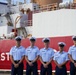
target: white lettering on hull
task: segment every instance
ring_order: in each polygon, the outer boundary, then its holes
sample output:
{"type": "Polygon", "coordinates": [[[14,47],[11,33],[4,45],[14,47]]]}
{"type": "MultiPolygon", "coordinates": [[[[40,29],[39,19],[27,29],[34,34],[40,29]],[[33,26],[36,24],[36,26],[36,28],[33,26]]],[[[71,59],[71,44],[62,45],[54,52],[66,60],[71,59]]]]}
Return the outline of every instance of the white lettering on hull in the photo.
{"type": "Polygon", "coordinates": [[[4,60],[9,61],[9,52],[5,52],[7,53],[0,53],[0,61],[6,61],[4,60]]]}

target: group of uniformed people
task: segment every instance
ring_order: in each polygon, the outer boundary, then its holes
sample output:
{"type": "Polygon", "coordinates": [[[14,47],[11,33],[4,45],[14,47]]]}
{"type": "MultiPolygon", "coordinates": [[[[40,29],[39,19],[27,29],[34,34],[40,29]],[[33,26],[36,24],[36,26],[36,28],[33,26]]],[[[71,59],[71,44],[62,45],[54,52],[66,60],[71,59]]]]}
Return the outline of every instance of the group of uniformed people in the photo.
{"type": "Polygon", "coordinates": [[[66,44],[63,42],[59,42],[58,45],[59,51],[55,52],[54,51],[53,49],[49,47],[50,43],[50,39],[49,38],[45,38],[41,41],[44,43],[44,48],[43,48],[39,50],[39,49],[36,45],[35,47],[36,38],[34,37],[32,37],[28,40],[30,40],[30,46],[27,48],[26,49],[22,46],[21,45],[21,40],[22,40],[21,36],[17,36],[15,39],[16,41],[16,46],[12,47],[10,51],[10,59],[12,63],[11,75],[23,75],[23,70],[24,66],[23,63],[24,57],[27,63],[26,64],[26,75],[38,75],[37,69],[38,71],[37,67],[38,63],[37,65],[37,60],[39,59],[41,63],[40,74],[41,75],[52,75],[52,67],[51,63],[53,59],[56,65],[56,70],[55,75],[67,75],[66,64],[69,59],[71,61],[70,66],[70,75],[75,75],[76,69],[76,36],[74,36],[72,37],[74,45],[70,47],[68,52],[66,52],[65,53],[64,48],[66,44]]]}

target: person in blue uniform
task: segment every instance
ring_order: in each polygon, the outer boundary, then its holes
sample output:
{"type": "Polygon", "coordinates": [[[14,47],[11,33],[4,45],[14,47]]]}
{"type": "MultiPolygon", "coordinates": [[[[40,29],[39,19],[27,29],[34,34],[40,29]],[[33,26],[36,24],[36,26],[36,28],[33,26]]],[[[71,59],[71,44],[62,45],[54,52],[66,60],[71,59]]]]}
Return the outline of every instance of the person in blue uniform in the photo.
{"type": "Polygon", "coordinates": [[[25,58],[27,63],[26,66],[26,75],[32,75],[33,72],[33,75],[38,75],[37,68],[37,61],[39,57],[39,49],[36,45],[35,47],[36,38],[34,37],[32,37],[28,40],[30,40],[30,46],[26,49],[25,58]]]}
{"type": "Polygon", "coordinates": [[[74,45],[73,45],[70,47],[68,52],[70,61],[71,61],[70,66],[70,75],[76,75],[76,36],[73,36],[72,38],[74,45]]]}
{"type": "Polygon", "coordinates": [[[68,53],[64,51],[65,42],[64,44],[64,42],[60,42],[58,43],[59,49],[59,51],[54,54],[54,58],[53,59],[56,65],[56,74],[54,75],[67,75],[66,64],[69,59],[68,58],[68,53]]]}
{"type": "Polygon", "coordinates": [[[41,66],[40,71],[41,69],[40,74],[41,75],[52,75],[52,67],[51,62],[53,58],[54,54],[54,53],[53,49],[49,47],[50,43],[50,39],[49,38],[45,38],[41,41],[44,43],[44,48],[40,49],[40,57],[39,57],[41,62],[41,66]]]}
{"type": "Polygon", "coordinates": [[[15,38],[16,42],[16,46],[13,46],[10,51],[10,59],[12,63],[11,75],[23,75],[23,62],[25,54],[25,49],[22,45],[21,47],[21,38],[22,40],[21,36],[18,36],[15,38]]]}

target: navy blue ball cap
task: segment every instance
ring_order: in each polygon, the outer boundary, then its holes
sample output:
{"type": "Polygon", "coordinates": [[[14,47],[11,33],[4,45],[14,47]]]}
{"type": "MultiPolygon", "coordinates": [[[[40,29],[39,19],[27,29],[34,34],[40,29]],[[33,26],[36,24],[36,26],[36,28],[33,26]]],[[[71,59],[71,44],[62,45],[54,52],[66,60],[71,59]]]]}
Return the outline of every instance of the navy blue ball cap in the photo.
{"type": "Polygon", "coordinates": [[[72,36],[72,40],[76,41],[76,36],[72,36]]]}
{"type": "Polygon", "coordinates": [[[59,42],[58,45],[61,47],[63,47],[67,45],[63,42],[59,42]]]}
{"type": "Polygon", "coordinates": [[[48,43],[46,42],[50,42],[50,39],[48,38],[43,38],[42,41],[43,42],[48,43]]]}
{"type": "Polygon", "coordinates": [[[22,37],[20,36],[18,36],[16,37],[15,38],[16,41],[21,41],[22,39],[22,37]]]}
{"type": "Polygon", "coordinates": [[[28,40],[32,41],[36,41],[36,38],[34,37],[32,37],[28,40]]]}

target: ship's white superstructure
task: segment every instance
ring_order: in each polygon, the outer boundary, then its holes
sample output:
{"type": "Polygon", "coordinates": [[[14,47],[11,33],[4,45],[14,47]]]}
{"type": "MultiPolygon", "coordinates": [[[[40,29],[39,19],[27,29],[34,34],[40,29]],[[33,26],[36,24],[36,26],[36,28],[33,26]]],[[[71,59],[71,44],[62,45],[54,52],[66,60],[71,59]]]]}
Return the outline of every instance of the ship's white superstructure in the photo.
{"type": "Polygon", "coordinates": [[[61,36],[72,35],[76,34],[75,31],[75,27],[76,11],[76,4],[74,3],[69,3],[71,2],[66,3],[62,3],[58,4],[56,3],[45,5],[40,6],[36,3],[33,3],[25,4],[26,2],[22,4],[23,3],[17,3],[17,5],[15,5],[11,4],[11,1],[10,0],[6,0],[9,2],[7,3],[1,3],[0,1],[0,10],[1,8],[0,13],[0,38],[13,38],[18,35],[20,35],[24,37],[25,38],[30,36],[41,37],[48,37],[61,36]]]}
{"type": "Polygon", "coordinates": [[[38,38],[48,37],[46,36],[50,37],[54,37],[69,36],[76,35],[76,28],[75,30],[76,26],[76,10],[74,9],[61,9],[59,10],[46,12],[38,13],[33,15],[33,34],[31,34],[37,37],[38,38]]]}

